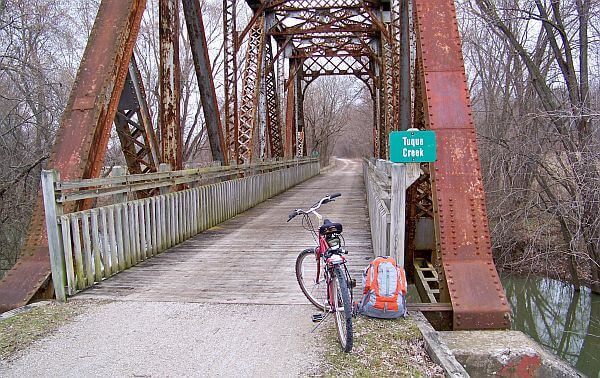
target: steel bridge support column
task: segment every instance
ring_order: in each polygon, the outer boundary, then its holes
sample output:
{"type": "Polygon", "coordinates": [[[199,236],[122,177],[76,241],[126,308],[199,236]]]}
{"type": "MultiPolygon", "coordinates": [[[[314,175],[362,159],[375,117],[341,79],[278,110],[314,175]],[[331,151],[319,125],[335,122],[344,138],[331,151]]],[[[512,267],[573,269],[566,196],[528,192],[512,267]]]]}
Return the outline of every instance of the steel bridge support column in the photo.
{"type": "MultiPolygon", "coordinates": [[[[146,5],[146,0],[125,0],[121,1],[101,2],[95,22],[63,116],[56,137],[47,168],[59,170],[62,179],[68,180],[97,177],[102,166],[111,129],[125,81],[134,45],[139,29],[141,18],[146,5]]],[[[50,269],[49,256],[43,205],[41,195],[37,201],[29,226],[26,240],[19,260],[0,282],[0,313],[24,305],[35,296],[44,296],[52,293],[37,293],[47,289],[52,291],[52,285],[47,286],[50,269]]]]}
{"type": "Polygon", "coordinates": [[[224,60],[224,122],[225,146],[228,152],[227,155],[229,160],[233,162],[239,162],[239,146],[238,142],[239,134],[239,122],[237,88],[238,72],[237,55],[236,4],[236,0],[223,0],[223,4],[224,60]]]}
{"type": "Polygon", "coordinates": [[[303,78],[302,68],[304,63],[300,60],[297,62],[298,66],[294,81],[295,83],[295,98],[296,102],[295,111],[296,138],[295,153],[296,157],[306,156],[305,132],[304,127],[304,116],[303,107],[304,101],[303,78]]]}
{"type": "Polygon", "coordinates": [[[280,123],[281,152],[281,156],[285,158],[285,135],[286,110],[287,110],[285,102],[287,92],[287,88],[285,80],[285,62],[286,60],[283,54],[280,54],[274,58],[277,60],[277,76],[276,85],[278,101],[279,110],[278,111],[278,115],[280,123]]]}
{"type": "Polygon", "coordinates": [[[268,78],[267,55],[268,49],[267,47],[270,43],[270,38],[264,34],[264,28],[263,30],[263,44],[261,54],[260,66],[259,70],[260,74],[257,78],[259,88],[256,101],[258,107],[254,127],[253,136],[251,140],[252,147],[254,151],[252,155],[254,159],[259,161],[270,156],[269,145],[267,141],[268,108],[267,99],[267,84],[268,78]],[[258,138],[255,137],[258,132],[258,138]]]}
{"type": "Polygon", "coordinates": [[[388,147],[389,141],[388,135],[394,128],[394,116],[395,112],[394,99],[395,96],[394,83],[393,51],[394,47],[393,41],[388,41],[382,38],[382,52],[381,56],[382,62],[382,87],[383,113],[383,123],[381,140],[385,142],[381,144],[384,146],[381,157],[387,160],[389,157],[388,147]]]}
{"type": "Polygon", "coordinates": [[[283,157],[282,127],[279,99],[279,89],[277,85],[279,80],[276,79],[275,70],[275,66],[277,62],[273,60],[272,48],[270,39],[267,35],[267,40],[265,46],[265,71],[263,75],[266,99],[266,124],[268,147],[269,153],[267,156],[271,158],[278,158],[283,157]]]}
{"type": "Polygon", "coordinates": [[[183,165],[182,134],[180,123],[180,75],[179,52],[179,0],[159,0],[159,28],[160,50],[159,79],[161,93],[159,107],[162,153],[162,161],[169,164],[175,170],[181,170],[183,165]]]}
{"type": "Polygon", "coordinates": [[[182,2],[195,68],[197,80],[200,92],[200,98],[207,130],[209,142],[211,148],[213,159],[219,161],[224,165],[228,164],[227,152],[220,117],[210,61],[209,57],[205,32],[199,0],[183,0],[182,2]]]}
{"type": "Polygon", "coordinates": [[[399,93],[397,94],[399,98],[398,109],[397,113],[399,116],[399,130],[406,130],[411,127],[411,79],[410,70],[411,66],[410,47],[410,21],[409,2],[412,0],[401,0],[400,7],[399,22],[398,26],[400,30],[399,37],[399,83],[398,87],[399,93]]]}
{"type": "Polygon", "coordinates": [[[454,330],[469,329],[497,329],[510,327],[510,308],[493,262],[483,187],[473,120],[472,116],[454,4],[445,0],[414,0],[414,8],[420,73],[419,77],[426,127],[436,132],[438,140],[438,159],[431,167],[432,195],[438,253],[441,254],[444,274],[453,309],[453,326],[454,330]]]}
{"type": "Polygon", "coordinates": [[[296,146],[296,109],[295,105],[297,104],[296,78],[297,60],[293,59],[290,59],[289,64],[289,76],[288,81],[286,84],[286,113],[285,111],[286,119],[285,146],[285,158],[292,158],[295,156],[296,146]]]}
{"type": "Polygon", "coordinates": [[[249,32],[244,74],[242,85],[242,97],[239,111],[238,158],[238,163],[242,164],[251,162],[255,142],[254,138],[258,130],[259,118],[259,114],[258,110],[261,85],[261,79],[263,64],[263,58],[265,35],[264,31],[265,21],[264,17],[259,17],[249,32]]]}

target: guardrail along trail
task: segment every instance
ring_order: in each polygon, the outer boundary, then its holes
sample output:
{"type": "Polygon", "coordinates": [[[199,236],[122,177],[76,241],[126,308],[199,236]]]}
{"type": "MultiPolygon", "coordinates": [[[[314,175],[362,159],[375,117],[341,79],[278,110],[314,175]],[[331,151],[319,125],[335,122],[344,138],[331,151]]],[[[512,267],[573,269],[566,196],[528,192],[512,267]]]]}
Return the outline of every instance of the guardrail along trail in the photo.
{"type": "Polygon", "coordinates": [[[300,218],[286,224],[287,216],[293,208],[307,207],[327,193],[342,192],[342,197],[322,208],[322,214],[331,220],[342,222],[353,276],[360,285],[360,273],[372,255],[371,241],[360,161],[338,160],[337,167],[257,206],[157,256],[96,285],[76,296],[82,298],[109,298],[123,300],[216,303],[271,304],[308,304],[296,281],[294,270],[295,259],[301,250],[314,245],[310,233],[302,228],[300,218]]]}
{"type": "Polygon", "coordinates": [[[275,197],[154,257],[115,275],[75,295],[72,300],[85,299],[93,301],[86,313],[27,351],[22,357],[9,364],[0,363],[0,377],[37,376],[84,376],[93,370],[97,375],[136,376],[190,376],[223,374],[227,376],[297,376],[309,374],[318,367],[322,356],[322,336],[310,332],[314,327],[310,316],[317,311],[302,294],[295,277],[294,266],[296,257],[301,250],[312,245],[310,234],[302,228],[299,221],[285,223],[291,209],[308,206],[328,193],[341,192],[343,196],[322,208],[322,213],[332,220],[343,222],[351,270],[359,283],[361,270],[372,253],[360,161],[338,160],[336,168],[302,183],[275,197]],[[115,299],[109,303],[95,302],[103,298],[115,299]]]}

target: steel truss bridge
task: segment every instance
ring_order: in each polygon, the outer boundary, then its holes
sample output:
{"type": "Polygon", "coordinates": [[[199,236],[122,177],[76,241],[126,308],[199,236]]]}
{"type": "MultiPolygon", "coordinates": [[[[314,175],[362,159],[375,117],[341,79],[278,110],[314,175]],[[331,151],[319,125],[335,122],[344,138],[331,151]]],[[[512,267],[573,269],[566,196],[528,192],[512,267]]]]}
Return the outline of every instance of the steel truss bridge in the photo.
{"type": "MultiPolygon", "coordinates": [[[[510,310],[493,263],[478,152],[454,4],[451,0],[247,0],[245,5],[233,0],[223,0],[224,102],[219,109],[209,57],[200,0],[159,0],[160,82],[159,126],[153,125],[136,59],[145,59],[133,54],[146,0],[102,0],[59,130],[47,168],[60,172],[60,181],[78,181],[80,190],[93,190],[101,171],[112,127],[116,128],[130,176],[159,175],[160,164],[167,164],[176,172],[182,169],[182,126],[180,122],[180,79],[179,48],[187,48],[192,52],[212,158],[232,170],[227,179],[249,176],[249,168],[269,159],[296,160],[306,155],[303,102],[307,87],[321,75],[354,75],[368,86],[373,103],[373,158],[388,159],[387,137],[390,131],[412,128],[434,130],[438,137],[438,161],[420,166],[423,173],[407,192],[405,261],[410,280],[416,284],[424,302],[431,303],[430,319],[437,318],[446,328],[461,329],[508,328],[510,310]],[[246,5],[253,11],[249,24],[238,24],[238,8],[246,5]],[[179,31],[184,23],[189,37],[189,46],[179,46],[179,31]],[[181,6],[185,20],[179,20],[181,6]]],[[[40,195],[18,263],[0,282],[0,312],[65,290],[53,287],[43,200],[40,195]]],[[[96,205],[90,196],[83,195],[59,208],[61,212],[83,214],[96,205]]],[[[159,195],[159,186],[136,192],[139,200],[159,195]]],[[[178,181],[170,176],[173,191],[189,189],[189,181],[178,181]]],[[[191,197],[197,201],[210,201],[210,197],[191,197]]]]}

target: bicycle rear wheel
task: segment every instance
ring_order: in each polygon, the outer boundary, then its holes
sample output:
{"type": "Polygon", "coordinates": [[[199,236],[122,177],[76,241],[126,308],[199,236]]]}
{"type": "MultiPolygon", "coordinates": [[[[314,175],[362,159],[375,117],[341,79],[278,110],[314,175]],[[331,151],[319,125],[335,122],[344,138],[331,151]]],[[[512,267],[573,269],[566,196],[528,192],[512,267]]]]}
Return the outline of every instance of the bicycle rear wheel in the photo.
{"type": "Polygon", "coordinates": [[[321,263],[319,267],[318,282],[317,279],[317,271],[318,263],[314,249],[310,248],[302,251],[297,258],[295,267],[297,280],[301,289],[310,302],[318,308],[323,311],[327,302],[327,284],[324,275],[324,268],[321,263]]]}
{"type": "Polygon", "coordinates": [[[335,296],[334,307],[335,323],[339,341],[344,352],[351,352],[353,345],[352,307],[346,271],[340,266],[336,266],[334,271],[335,275],[334,279],[332,283],[333,287],[333,292],[335,296]]]}

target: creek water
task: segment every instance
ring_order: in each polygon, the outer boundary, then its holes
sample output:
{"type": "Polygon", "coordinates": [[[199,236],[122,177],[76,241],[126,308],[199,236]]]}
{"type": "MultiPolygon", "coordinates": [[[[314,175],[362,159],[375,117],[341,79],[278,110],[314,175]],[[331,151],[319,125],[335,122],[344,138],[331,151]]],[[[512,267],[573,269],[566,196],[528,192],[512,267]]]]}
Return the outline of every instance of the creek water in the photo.
{"type": "Polygon", "coordinates": [[[583,287],[578,291],[574,290],[573,285],[559,281],[545,278],[508,276],[501,278],[513,311],[513,329],[524,332],[552,352],[565,360],[586,375],[593,378],[600,378],[600,295],[592,294],[588,288],[583,287]]]}

